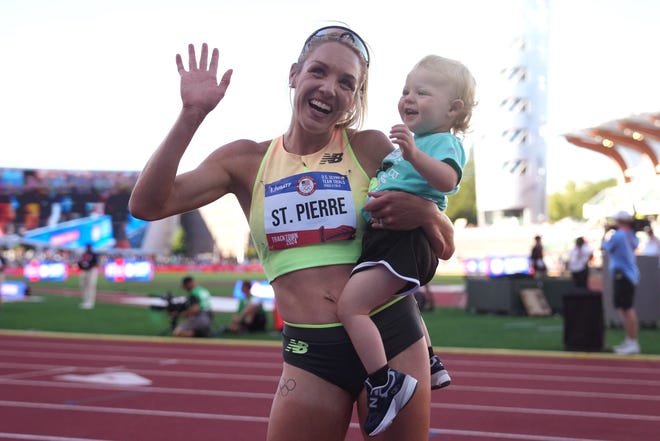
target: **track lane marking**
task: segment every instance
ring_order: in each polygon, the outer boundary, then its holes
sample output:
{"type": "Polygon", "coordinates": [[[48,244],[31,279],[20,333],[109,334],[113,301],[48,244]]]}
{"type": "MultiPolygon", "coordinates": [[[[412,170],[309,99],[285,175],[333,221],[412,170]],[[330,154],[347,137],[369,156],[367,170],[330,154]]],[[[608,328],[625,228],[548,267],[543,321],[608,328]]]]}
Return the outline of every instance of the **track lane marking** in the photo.
{"type": "Polygon", "coordinates": [[[66,404],[44,403],[35,403],[4,400],[0,400],[0,407],[11,407],[48,410],[86,412],[95,413],[118,414],[136,416],[136,415],[147,416],[154,416],[172,418],[183,418],[209,420],[268,423],[269,417],[257,416],[235,415],[197,412],[171,411],[148,409],[95,406],[83,406],[66,404]]]}
{"type": "Polygon", "coordinates": [[[576,411],[568,410],[561,410],[549,408],[536,408],[505,406],[475,405],[454,404],[432,403],[431,408],[436,409],[474,411],[523,414],[535,414],[546,416],[550,415],[613,420],[642,421],[651,422],[660,422],[660,415],[625,414],[617,412],[576,411]]]}
{"type": "Polygon", "coordinates": [[[86,438],[66,437],[47,435],[26,434],[22,433],[14,433],[0,432],[0,439],[22,440],[39,441],[112,441],[106,439],[86,438]]]}

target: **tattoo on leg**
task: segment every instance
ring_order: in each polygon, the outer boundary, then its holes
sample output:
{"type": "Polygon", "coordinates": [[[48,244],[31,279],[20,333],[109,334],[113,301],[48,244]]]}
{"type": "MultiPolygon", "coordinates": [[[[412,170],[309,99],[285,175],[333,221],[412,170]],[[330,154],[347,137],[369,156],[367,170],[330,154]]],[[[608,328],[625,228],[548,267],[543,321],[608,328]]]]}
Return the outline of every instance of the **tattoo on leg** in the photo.
{"type": "Polygon", "coordinates": [[[293,378],[287,379],[282,378],[281,377],[280,382],[278,389],[278,394],[283,397],[285,397],[296,388],[296,382],[293,378]]]}

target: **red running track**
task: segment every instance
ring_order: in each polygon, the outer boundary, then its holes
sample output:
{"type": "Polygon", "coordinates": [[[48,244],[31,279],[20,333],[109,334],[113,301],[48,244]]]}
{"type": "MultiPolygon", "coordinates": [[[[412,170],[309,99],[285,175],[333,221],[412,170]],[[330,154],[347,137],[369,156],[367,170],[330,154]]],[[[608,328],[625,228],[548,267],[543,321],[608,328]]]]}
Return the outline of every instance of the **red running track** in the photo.
{"type": "MultiPolygon", "coordinates": [[[[264,440],[270,403],[277,384],[281,365],[281,354],[277,345],[218,340],[141,339],[74,335],[0,332],[0,440],[71,441],[107,441],[264,440]]],[[[627,357],[599,354],[554,353],[548,354],[501,351],[448,350],[440,354],[454,380],[449,388],[433,392],[430,440],[460,441],[493,440],[560,441],[651,441],[660,439],[660,357],[644,356],[627,357]]],[[[362,440],[355,418],[346,440],[362,440]]]]}

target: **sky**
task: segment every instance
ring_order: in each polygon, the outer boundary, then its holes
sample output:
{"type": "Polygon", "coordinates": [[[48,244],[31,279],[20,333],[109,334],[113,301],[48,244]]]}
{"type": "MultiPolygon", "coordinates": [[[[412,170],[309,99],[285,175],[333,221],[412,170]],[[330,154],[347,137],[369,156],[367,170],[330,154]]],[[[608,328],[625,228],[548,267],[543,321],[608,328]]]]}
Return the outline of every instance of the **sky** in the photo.
{"type": "MultiPolygon", "coordinates": [[[[369,90],[369,113],[365,127],[387,131],[399,121],[396,105],[407,73],[416,61],[430,52],[464,61],[477,79],[480,105],[475,112],[475,123],[488,124],[491,100],[497,95],[491,84],[506,61],[499,55],[511,39],[508,30],[519,18],[520,0],[461,0],[408,0],[404,2],[288,0],[1,0],[0,11],[0,167],[81,170],[140,170],[172,125],[180,109],[179,81],[174,54],[186,54],[187,43],[206,43],[220,50],[220,70],[235,69],[227,95],[201,127],[181,162],[180,171],[192,168],[214,149],[239,137],[265,141],[284,132],[290,120],[288,73],[309,33],[321,26],[339,21],[348,24],[366,40],[372,51],[369,90]]],[[[660,95],[656,29],[660,14],[660,2],[653,0],[550,0],[547,123],[543,130],[547,145],[548,190],[560,189],[566,181],[595,181],[619,176],[613,162],[602,155],[570,145],[560,135],[630,115],[660,111],[660,95]]]]}

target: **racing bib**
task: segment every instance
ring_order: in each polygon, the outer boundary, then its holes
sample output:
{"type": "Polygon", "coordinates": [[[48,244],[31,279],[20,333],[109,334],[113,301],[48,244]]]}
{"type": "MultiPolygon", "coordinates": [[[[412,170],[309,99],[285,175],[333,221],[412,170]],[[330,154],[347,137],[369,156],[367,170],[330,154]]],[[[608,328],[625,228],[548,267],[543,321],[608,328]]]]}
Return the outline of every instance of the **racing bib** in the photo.
{"type": "Polygon", "coordinates": [[[279,250],[339,240],[349,240],[355,237],[357,219],[348,176],[333,172],[305,172],[276,181],[265,186],[264,218],[266,238],[270,250],[279,250]]]}

